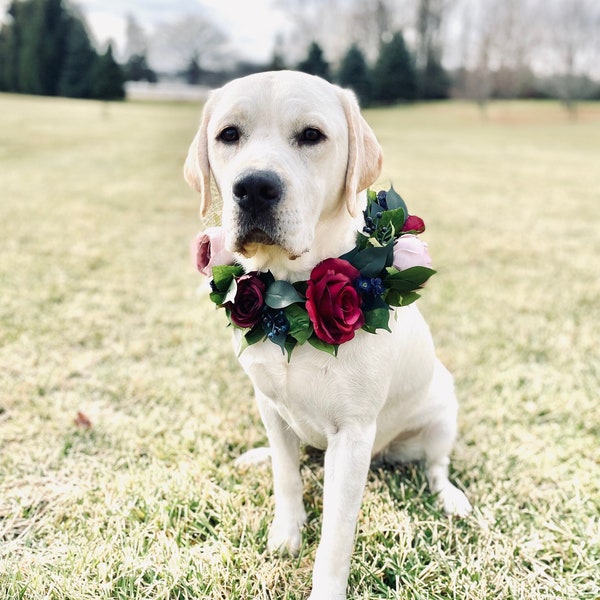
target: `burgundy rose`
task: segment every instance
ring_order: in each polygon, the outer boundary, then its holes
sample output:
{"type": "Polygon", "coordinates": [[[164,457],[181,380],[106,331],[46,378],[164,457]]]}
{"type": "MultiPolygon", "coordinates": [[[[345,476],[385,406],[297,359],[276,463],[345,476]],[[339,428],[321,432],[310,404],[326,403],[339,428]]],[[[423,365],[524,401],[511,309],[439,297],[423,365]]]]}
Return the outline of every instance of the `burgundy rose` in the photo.
{"type": "Polygon", "coordinates": [[[416,234],[424,233],[425,229],[425,225],[423,220],[419,217],[415,215],[410,215],[406,220],[402,229],[402,232],[406,233],[408,232],[416,234]]]}
{"type": "Polygon", "coordinates": [[[354,283],[360,276],[360,272],[348,262],[342,259],[330,258],[318,264],[311,273],[306,293],[306,308],[316,335],[321,340],[330,344],[341,344],[353,338],[356,330],[364,325],[364,316],[361,310],[361,296],[355,288],[354,283]]]}
{"type": "Polygon", "coordinates": [[[244,328],[250,328],[256,325],[261,318],[264,305],[264,299],[266,288],[265,283],[254,273],[249,273],[236,278],[237,288],[235,297],[233,301],[224,304],[230,311],[230,317],[232,322],[239,327],[244,328]]]}

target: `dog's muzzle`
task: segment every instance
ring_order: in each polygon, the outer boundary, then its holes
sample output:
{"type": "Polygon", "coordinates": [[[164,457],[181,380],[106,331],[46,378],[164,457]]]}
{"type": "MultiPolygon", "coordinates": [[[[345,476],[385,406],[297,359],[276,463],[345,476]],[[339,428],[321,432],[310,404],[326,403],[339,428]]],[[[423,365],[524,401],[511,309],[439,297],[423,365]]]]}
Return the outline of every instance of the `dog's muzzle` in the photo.
{"type": "Polygon", "coordinates": [[[260,170],[246,172],[239,176],[232,185],[232,196],[237,208],[237,233],[234,251],[240,252],[246,256],[251,256],[256,250],[256,245],[279,245],[281,241],[277,216],[277,208],[284,195],[284,186],[280,177],[272,171],[260,170]]]}

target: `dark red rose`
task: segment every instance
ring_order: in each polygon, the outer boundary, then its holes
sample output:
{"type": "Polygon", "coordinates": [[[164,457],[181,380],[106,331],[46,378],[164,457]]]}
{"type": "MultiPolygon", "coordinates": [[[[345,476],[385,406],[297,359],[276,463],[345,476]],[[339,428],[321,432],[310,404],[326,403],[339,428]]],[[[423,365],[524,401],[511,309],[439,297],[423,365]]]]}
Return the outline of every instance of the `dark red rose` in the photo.
{"type": "Polygon", "coordinates": [[[360,272],[348,262],[342,259],[332,258],[325,260],[317,265],[311,273],[306,293],[306,308],[316,335],[321,340],[330,344],[341,344],[353,338],[356,330],[364,325],[364,316],[361,310],[361,296],[355,288],[354,283],[360,276],[360,272]]]}
{"type": "Polygon", "coordinates": [[[412,233],[419,234],[425,231],[425,225],[423,220],[419,217],[415,215],[410,215],[406,220],[402,229],[403,233],[411,232],[412,233]]]}
{"type": "Polygon", "coordinates": [[[250,328],[257,324],[261,318],[264,305],[264,297],[266,289],[265,283],[259,279],[256,273],[249,273],[236,278],[237,288],[236,294],[233,302],[228,302],[224,304],[230,311],[230,317],[232,322],[239,327],[244,328],[250,328]]]}

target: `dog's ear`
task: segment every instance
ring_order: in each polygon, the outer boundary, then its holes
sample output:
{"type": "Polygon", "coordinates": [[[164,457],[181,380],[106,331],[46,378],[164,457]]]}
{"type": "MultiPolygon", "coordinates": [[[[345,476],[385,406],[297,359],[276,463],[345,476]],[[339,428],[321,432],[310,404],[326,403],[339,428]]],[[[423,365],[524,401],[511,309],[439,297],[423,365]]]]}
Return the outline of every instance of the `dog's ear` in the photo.
{"type": "Polygon", "coordinates": [[[200,192],[201,197],[200,206],[200,212],[202,217],[206,217],[212,201],[210,181],[211,179],[211,172],[208,154],[208,142],[207,129],[211,114],[211,108],[214,102],[214,98],[211,94],[204,107],[199,128],[190,146],[184,166],[184,178],[189,185],[200,192]]]}
{"type": "Polygon", "coordinates": [[[364,190],[374,183],[381,172],[383,157],[382,150],[372,130],[360,113],[358,102],[355,96],[350,90],[340,89],[342,103],[348,124],[348,160],[345,184],[345,194],[347,209],[352,216],[356,216],[356,198],[358,193],[364,190]]]}

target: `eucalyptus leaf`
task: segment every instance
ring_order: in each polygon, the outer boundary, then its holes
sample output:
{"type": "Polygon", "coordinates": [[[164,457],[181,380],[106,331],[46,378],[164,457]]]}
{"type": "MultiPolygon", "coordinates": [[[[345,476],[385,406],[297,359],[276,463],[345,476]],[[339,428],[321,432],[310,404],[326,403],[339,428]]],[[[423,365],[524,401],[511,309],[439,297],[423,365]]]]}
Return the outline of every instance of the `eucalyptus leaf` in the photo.
{"type": "Polygon", "coordinates": [[[297,302],[304,302],[305,298],[297,291],[291,283],[281,280],[276,280],[268,288],[266,293],[265,300],[266,305],[274,309],[282,309],[297,302]]]}

